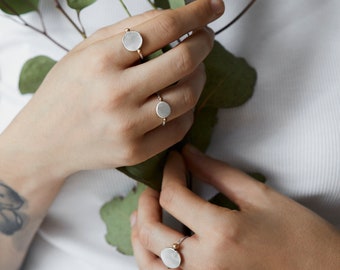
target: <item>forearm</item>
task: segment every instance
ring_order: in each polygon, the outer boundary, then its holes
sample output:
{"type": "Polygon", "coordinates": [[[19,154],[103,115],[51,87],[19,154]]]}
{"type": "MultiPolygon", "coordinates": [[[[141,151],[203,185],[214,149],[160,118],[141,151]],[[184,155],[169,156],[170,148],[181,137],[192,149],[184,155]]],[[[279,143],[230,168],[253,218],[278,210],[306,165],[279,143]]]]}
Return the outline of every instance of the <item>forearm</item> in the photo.
{"type": "Polygon", "coordinates": [[[56,196],[63,182],[56,179],[47,179],[49,176],[46,172],[40,171],[40,167],[33,164],[40,162],[37,160],[31,160],[18,153],[14,154],[13,147],[8,147],[10,142],[0,135],[0,269],[12,270],[13,269],[19,269],[35,234],[44,218],[49,207],[56,196]]]}

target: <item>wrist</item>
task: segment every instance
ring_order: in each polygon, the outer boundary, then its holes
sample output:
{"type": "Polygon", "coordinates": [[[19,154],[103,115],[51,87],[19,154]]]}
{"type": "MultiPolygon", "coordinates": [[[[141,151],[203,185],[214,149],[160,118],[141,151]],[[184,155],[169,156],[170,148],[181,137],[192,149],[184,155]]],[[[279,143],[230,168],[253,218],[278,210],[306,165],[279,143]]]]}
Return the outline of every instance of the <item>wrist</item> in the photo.
{"type": "Polygon", "coordinates": [[[10,183],[15,186],[26,186],[29,190],[33,189],[36,190],[41,188],[60,187],[63,183],[66,176],[57,167],[50,156],[50,153],[44,153],[35,145],[22,145],[22,142],[17,140],[8,134],[4,133],[0,135],[0,180],[10,183]]]}

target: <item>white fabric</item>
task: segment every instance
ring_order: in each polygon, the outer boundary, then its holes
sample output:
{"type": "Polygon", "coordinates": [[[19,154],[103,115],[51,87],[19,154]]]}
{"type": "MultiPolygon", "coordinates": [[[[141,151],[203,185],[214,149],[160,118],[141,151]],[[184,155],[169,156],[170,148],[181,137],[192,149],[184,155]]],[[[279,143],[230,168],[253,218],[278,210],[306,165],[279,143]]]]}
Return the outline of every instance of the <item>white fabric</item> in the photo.
{"type": "MultiPolygon", "coordinates": [[[[242,107],[220,111],[219,119],[208,153],[244,170],[262,172],[268,179],[269,185],[302,203],[340,228],[340,125],[340,48],[340,19],[339,15],[340,1],[334,0],[321,1],[300,0],[272,1],[258,0],[254,7],[234,26],[217,37],[227,49],[244,58],[257,69],[258,77],[255,93],[251,100],[242,107]]],[[[116,195],[125,195],[135,183],[115,170],[101,171],[81,172],[71,176],[51,208],[30,251],[25,270],[61,269],[65,270],[78,269],[91,270],[96,269],[137,269],[133,258],[121,255],[105,242],[105,226],[99,216],[99,207],[116,195]]],[[[21,95],[16,88],[21,65],[29,58],[42,53],[58,60],[65,53],[45,38],[1,16],[0,17],[0,130],[4,129],[30,97],[21,95]]],[[[83,17],[89,33],[101,26],[113,23],[127,16],[117,1],[98,1],[84,12],[83,17]]],[[[47,0],[41,3],[43,10],[48,12],[46,24],[52,35],[69,48],[81,40],[69,24],[53,7],[55,1],[47,0]]],[[[216,30],[230,20],[248,1],[227,1],[227,14],[211,26],[216,30]]],[[[147,1],[138,1],[138,6],[131,0],[126,2],[133,15],[148,8],[147,1]]],[[[214,193],[212,189],[198,185],[197,189],[206,195],[214,193]]],[[[36,16],[29,14],[24,17],[34,23],[38,22],[36,16]]]]}

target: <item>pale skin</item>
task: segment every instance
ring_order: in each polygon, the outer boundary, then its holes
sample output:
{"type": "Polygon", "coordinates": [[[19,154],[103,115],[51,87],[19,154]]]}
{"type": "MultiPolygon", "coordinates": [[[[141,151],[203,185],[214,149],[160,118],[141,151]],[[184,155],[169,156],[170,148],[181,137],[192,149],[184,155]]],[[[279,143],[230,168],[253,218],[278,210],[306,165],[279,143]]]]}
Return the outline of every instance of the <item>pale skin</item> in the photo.
{"type": "Polygon", "coordinates": [[[196,104],[205,82],[205,72],[202,62],[212,48],[214,35],[205,25],[219,17],[224,11],[223,1],[218,0],[200,0],[176,10],[150,12],[130,18],[100,30],[72,50],[53,68],[31,100],[0,136],[0,269],[19,269],[32,240],[51,204],[69,175],[82,170],[112,168],[139,163],[180,141],[192,124],[193,118],[192,109],[196,104]],[[193,31],[191,36],[168,52],[149,62],[141,63],[137,52],[127,51],[122,45],[121,40],[126,27],[142,33],[144,41],[141,52],[145,56],[176,40],[187,33],[193,31]],[[161,126],[162,120],[155,113],[155,107],[158,101],[156,93],[160,93],[165,101],[171,104],[172,112],[165,126],[161,126]]]}
{"type": "Polygon", "coordinates": [[[164,225],[161,220],[161,209],[163,208],[194,232],[192,236],[184,240],[180,248],[183,260],[180,270],[224,270],[228,269],[239,270],[271,270],[275,269],[296,270],[325,270],[335,270],[340,269],[340,233],[331,224],[298,203],[282,195],[263,184],[256,181],[242,172],[220,161],[211,158],[199,152],[190,146],[185,146],[182,155],[172,152],[165,169],[161,194],[151,189],[147,189],[141,196],[138,211],[131,216],[132,232],[132,241],[136,258],[141,270],[158,270],[167,269],[158,256],[163,248],[170,246],[184,235],[164,225]],[[212,204],[202,199],[186,188],[186,172],[187,168],[200,179],[214,186],[235,202],[239,207],[241,211],[232,211],[212,204]]]}

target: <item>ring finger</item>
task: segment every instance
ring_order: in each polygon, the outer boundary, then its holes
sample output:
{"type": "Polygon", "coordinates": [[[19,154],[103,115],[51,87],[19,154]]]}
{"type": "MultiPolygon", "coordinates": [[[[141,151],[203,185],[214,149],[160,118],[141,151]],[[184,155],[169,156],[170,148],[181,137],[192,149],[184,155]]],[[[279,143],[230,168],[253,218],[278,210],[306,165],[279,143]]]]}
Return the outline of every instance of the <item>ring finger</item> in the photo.
{"type": "MultiPolygon", "coordinates": [[[[177,118],[182,115],[186,113],[194,108],[198,100],[203,89],[206,78],[203,64],[201,64],[194,72],[176,84],[165,89],[159,93],[161,99],[169,105],[171,110],[170,115],[164,120],[168,122],[177,118]]],[[[153,95],[142,105],[141,109],[142,115],[148,120],[142,122],[145,123],[142,127],[144,130],[140,132],[146,133],[162,125],[163,121],[163,117],[157,115],[156,108],[157,105],[160,101],[158,95],[153,95]]]]}

